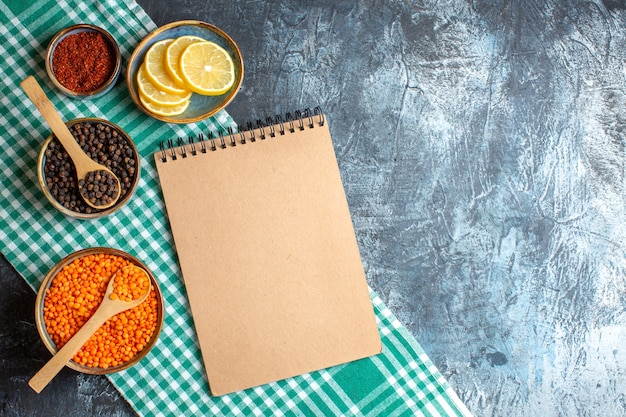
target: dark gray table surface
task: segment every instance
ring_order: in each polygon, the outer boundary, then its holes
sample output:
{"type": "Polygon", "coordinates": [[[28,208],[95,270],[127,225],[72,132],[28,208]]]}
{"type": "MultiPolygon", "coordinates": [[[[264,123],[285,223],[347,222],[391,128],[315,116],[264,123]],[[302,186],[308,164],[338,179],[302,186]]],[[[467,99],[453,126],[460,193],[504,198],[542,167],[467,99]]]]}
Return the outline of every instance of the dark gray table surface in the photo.
{"type": "MultiPolygon", "coordinates": [[[[588,1],[461,1],[252,1],[139,1],[158,25],[181,19],[200,19],[223,27],[240,45],[246,66],[242,90],[226,110],[239,122],[318,105],[326,110],[369,284],[412,333],[469,408],[476,416],[626,416],[626,326],[625,187],[626,161],[623,123],[626,119],[626,3],[622,0],[588,1]]],[[[67,369],[38,397],[25,384],[48,356],[34,329],[33,307],[35,296],[4,258],[0,262],[0,415],[128,416],[134,413],[104,377],[83,376],[67,369]]]]}

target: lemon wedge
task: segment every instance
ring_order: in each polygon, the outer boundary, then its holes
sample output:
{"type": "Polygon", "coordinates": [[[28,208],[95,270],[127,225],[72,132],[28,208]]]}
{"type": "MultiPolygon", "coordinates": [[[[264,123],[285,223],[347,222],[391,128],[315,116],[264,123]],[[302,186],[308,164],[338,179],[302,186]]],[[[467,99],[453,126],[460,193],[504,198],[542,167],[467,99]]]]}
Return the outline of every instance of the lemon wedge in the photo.
{"type": "Polygon", "coordinates": [[[187,88],[184,81],[180,75],[179,62],[181,54],[186,47],[192,43],[201,41],[205,41],[205,39],[195,36],[188,35],[184,35],[177,38],[166,47],[164,61],[164,67],[171,79],[181,88],[187,88]]]}
{"type": "Polygon", "coordinates": [[[144,60],[146,75],[155,87],[163,91],[170,93],[182,95],[187,93],[188,90],[179,87],[172,79],[166,71],[164,63],[165,52],[168,45],[174,41],[173,39],[164,39],[153,44],[146,52],[144,60]]]}
{"type": "Polygon", "coordinates": [[[140,93],[139,96],[140,101],[145,108],[152,113],[157,115],[166,116],[175,116],[183,114],[190,104],[190,100],[186,100],[186,101],[178,105],[174,106],[165,106],[154,103],[148,100],[140,93]]]}
{"type": "Polygon", "coordinates": [[[234,85],[235,78],[234,65],[232,59],[227,51],[215,43],[206,41],[192,43],[183,50],[179,62],[180,75],[188,89],[199,94],[206,95],[220,95],[225,93],[234,85]]]}
{"type": "Polygon", "coordinates": [[[139,93],[144,99],[160,106],[171,107],[178,106],[190,99],[192,92],[189,91],[184,94],[174,94],[158,89],[150,80],[147,76],[144,63],[140,67],[137,73],[137,84],[139,93]]]}

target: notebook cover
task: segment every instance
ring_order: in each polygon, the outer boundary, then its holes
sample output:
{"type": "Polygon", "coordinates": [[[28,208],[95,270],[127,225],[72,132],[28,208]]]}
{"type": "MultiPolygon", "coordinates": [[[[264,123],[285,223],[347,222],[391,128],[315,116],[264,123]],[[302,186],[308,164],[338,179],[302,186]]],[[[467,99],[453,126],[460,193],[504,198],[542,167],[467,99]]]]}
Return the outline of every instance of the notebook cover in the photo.
{"type": "Polygon", "coordinates": [[[382,347],[348,207],[327,123],[280,135],[276,126],[276,136],[260,140],[261,131],[255,131],[256,141],[239,142],[192,156],[189,148],[185,159],[179,154],[176,160],[161,161],[161,152],[154,154],[167,211],[212,394],[220,395],[381,353],[382,347]]]}

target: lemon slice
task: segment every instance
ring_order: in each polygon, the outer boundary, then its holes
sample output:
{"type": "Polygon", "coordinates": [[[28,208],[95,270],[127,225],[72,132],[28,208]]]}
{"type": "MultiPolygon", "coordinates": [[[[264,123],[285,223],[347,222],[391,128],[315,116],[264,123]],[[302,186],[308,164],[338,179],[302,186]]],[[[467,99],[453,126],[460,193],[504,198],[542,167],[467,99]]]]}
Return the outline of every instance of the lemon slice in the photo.
{"type": "Polygon", "coordinates": [[[164,39],[153,44],[147,51],[145,55],[144,62],[147,77],[156,87],[163,91],[181,95],[187,93],[187,90],[179,87],[166,72],[164,64],[165,51],[168,45],[174,41],[173,39],[164,39]]]}
{"type": "Polygon", "coordinates": [[[142,64],[137,73],[137,84],[140,95],[142,95],[144,99],[158,105],[172,107],[177,106],[189,100],[192,94],[189,90],[186,94],[174,94],[163,91],[154,86],[154,85],[147,76],[145,68],[145,64],[142,64]]]}
{"type": "Polygon", "coordinates": [[[192,43],[206,40],[197,36],[185,35],[177,38],[166,47],[164,61],[164,66],[166,71],[173,81],[181,88],[187,88],[184,81],[180,76],[179,61],[181,54],[186,47],[192,43]]]}
{"type": "Polygon", "coordinates": [[[186,47],[180,57],[179,66],[181,76],[188,88],[194,92],[205,95],[221,95],[228,91],[234,83],[235,77],[233,61],[227,51],[215,43],[207,41],[193,43],[186,47]]]}
{"type": "Polygon", "coordinates": [[[190,100],[186,100],[186,101],[178,105],[174,106],[163,106],[152,102],[146,99],[140,91],[139,97],[142,104],[148,111],[154,114],[164,116],[176,116],[184,113],[190,104],[190,100]]]}

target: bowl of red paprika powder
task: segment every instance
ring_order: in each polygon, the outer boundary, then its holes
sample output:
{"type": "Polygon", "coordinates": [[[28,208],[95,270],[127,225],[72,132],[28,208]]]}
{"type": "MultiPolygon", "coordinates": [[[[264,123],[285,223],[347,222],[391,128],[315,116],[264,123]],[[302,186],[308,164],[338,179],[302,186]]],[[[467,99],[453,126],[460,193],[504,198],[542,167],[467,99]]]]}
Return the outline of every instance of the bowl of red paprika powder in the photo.
{"type": "Polygon", "coordinates": [[[45,63],[48,75],[55,86],[66,95],[74,98],[97,97],[109,91],[117,81],[121,70],[121,56],[119,48],[115,40],[109,32],[97,26],[89,24],[77,24],[63,29],[54,36],[49,44],[45,63]]]}

